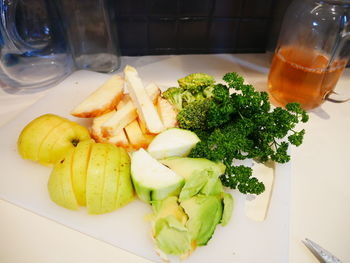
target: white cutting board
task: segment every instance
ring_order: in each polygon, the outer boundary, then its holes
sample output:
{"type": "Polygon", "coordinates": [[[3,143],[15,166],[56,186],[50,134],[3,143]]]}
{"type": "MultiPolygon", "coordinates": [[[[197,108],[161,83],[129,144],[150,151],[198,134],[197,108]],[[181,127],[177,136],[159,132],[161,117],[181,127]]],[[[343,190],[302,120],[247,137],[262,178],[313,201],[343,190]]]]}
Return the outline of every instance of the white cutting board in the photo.
{"type": "MultiPolygon", "coordinates": [[[[78,212],[59,207],[50,200],[47,190],[47,183],[51,168],[45,167],[33,162],[21,159],[17,152],[16,145],[18,136],[23,127],[34,118],[46,113],[55,113],[88,126],[88,121],[72,117],[68,114],[72,108],[107,79],[108,75],[84,71],[78,71],[50,91],[46,96],[26,110],[5,126],[1,127],[0,134],[0,198],[83,233],[156,262],[162,262],[154,251],[150,235],[149,223],[143,218],[152,211],[148,205],[136,200],[127,206],[109,214],[101,215],[88,215],[84,207],[78,212]]],[[[230,223],[225,227],[218,226],[212,238],[207,246],[198,248],[185,262],[199,262],[203,263],[220,262],[250,263],[259,262],[279,263],[288,261],[289,232],[290,177],[290,164],[277,165],[275,173],[276,178],[267,219],[263,222],[253,222],[244,215],[244,196],[234,191],[235,205],[234,213],[230,223]]],[[[160,74],[159,69],[168,72],[177,68],[170,60],[162,65],[149,65],[138,70],[145,82],[157,81],[156,75],[161,76],[162,85],[176,85],[177,75],[166,84],[165,74],[160,74]],[[152,70],[157,69],[156,74],[152,75],[152,70]]],[[[190,72],[183,70],[176,74],[182,76],[190,72]]],[[[172,263],[178,260],[172,258],[172,263]]],[[[235,70],[231,67],[228,71],[235,70]]],[[[224,73],[219,71],[218,75],[224,73]]]]}

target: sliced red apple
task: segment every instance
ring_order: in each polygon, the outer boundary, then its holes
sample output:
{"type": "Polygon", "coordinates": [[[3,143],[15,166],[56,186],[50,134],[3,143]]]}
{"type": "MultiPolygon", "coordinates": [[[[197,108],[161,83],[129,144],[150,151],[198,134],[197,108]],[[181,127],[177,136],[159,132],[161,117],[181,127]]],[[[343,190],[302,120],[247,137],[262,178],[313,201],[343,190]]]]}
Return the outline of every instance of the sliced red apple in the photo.
{"type": "Polygon", "coordinates": [[[123,78],[117,75],[114,75],[105,83],[98,89],[91,94],[77,106],[73,110],[71,113],[74,116],[84,118],[90,118],[99,116],[107,112],[114,110],[116,106],[122,97],[123,93],[124,82],[123,78]]]}
{"type": "Polygon", "coordinates": [[[149,131],[156,134],[164,130],[164,127],[155,107],[146,92],[142,82],[135,68],[130,66],[126,66],[124,70],[125,78],[130,95],[131,98],[135,106],[142,121],[144,121],[149,131]]]}
{"type": "Polygon", "coordinates": [[[157,109],[160,117],[162,121],[164,126],[166,129],[171,128],[173,128],[177,126],[177,111],[172,104],[168,102],[169,101],[158,96],[157,105],[157,109]]]}

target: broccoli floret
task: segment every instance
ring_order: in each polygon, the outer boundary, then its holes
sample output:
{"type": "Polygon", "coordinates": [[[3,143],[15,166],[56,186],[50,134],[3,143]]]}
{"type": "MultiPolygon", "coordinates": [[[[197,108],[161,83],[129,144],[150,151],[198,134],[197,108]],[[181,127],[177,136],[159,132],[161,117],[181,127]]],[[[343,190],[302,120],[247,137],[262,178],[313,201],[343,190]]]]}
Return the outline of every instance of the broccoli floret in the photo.
{"type": "Polygon", "coordinates": [[[182,102],[183,102],[182,106],[185,107],[189,104],[195,101],[196,101],[196,96],[193,95],[193,94],[186,90],[182,94],[182,102]]]}
{"type": "Polygon", "coordinates": [[[207,115],[208,111],[212,105],[212,101],[208,99],[206,100],[195,101],[189,104],[185,107],[178,113],[177,118],[179,125],[180,128],[192,130],[200,129],[202,130],[206,130],[208,129],[207,124],[207,115]]]}
{"type": "Polygon", "coordinates": [[[204,97],[206,98],[210,98],[213,97],[213,91],[215,87],[214,85],[211,85],[209,86],[205,88],[204,88],[202,92],[204,97]]]}
{"type": "Polygon", "coordinates": [[[163,98],[164,98],[170,102],[177,110],[181,110],[183,106],[183,98],[182,100],[183,94],[183,90],[180,88],[175,87],[171,87],[162,93],[163,98]]]}
{"type": "Polygon", "coordinates": [[[214,84],[215,81],[213,77],[207,74],[203,73],[194,73],[178,80],[179,86],[185,90],[189,90],[192,94],[201,93],[202,93],[203,89],[214,84]]]}
{"type": "Polygon", "coordinates": [[[228,100],[230,97],[229,90],[225,85],[221,84],[215,84],[217,85],[212,85],[207,87],[203,89],[203,94],[205,98],[212,98],[216,100],[218,102],[222,102],[228,100]]]}

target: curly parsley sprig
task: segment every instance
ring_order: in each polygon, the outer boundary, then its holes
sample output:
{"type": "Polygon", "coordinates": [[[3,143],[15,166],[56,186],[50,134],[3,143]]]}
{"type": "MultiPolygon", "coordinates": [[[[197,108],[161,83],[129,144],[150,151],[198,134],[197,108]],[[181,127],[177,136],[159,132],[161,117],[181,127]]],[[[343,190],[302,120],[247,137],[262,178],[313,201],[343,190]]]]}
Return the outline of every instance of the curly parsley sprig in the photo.
{"type": "Polygon", "coordinates": [[[226,166],[226,173],[220,177],[225,186],[238,190],[243,193],[261,194],[264,190],[264,185],[252,176],[252,169],[248,167],[235,165],[235,159],[253,158],[263,162],[271,160],[281,163],[289,162],[290,158],[288,151],[289,143],[298,146],[302,144],[305,130],[295,131],[295,127],[299,122],[308,122],[308,116],[298,103],[291,103],[286,105],[285,109],[277,107],[272,110],[267,93],[256,91],[253,86],[245,84],[243,78],[236,73],[227,73],[223,78],[227,85],[211,83],[200,100],[196,100],[183,107],[178,114],[179,127],[195,131],[202,140],[192,150],[189,156],[206,158],[215,161],[222,161],[226,166]],[[197,109],[201,109],[200,114],[197,109]]]}

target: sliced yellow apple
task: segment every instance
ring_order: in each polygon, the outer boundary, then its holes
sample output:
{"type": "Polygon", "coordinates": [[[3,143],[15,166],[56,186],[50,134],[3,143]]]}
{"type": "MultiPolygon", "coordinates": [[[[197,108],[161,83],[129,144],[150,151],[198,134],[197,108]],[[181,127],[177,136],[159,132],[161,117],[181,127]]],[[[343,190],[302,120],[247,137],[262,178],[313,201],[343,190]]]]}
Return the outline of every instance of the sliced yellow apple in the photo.
{"type": "Polygon", "coordinates": [[[88,213],[93,214],[99,214],[103,213],[102,202],[102,198],[104,186],[104,179],[105,169],[108,151],[107,144],[100,143],[96,143],[92,145],[88,167],[87,171],[86,184],[86,204],[88,211],[88,213]]]}
{"type": "Polygon", "coordinates": [[[152,133],[159,133],[165,129],[155,107],[147,94],[142,82],[135,68],[130,66],[126,66],[124,70],[125,78],[130,95],[131,98],[135,106],[142,121],[144,121],[146,125],[148,130],[152,133]]]}
{"type": "Polygon", "coordinates": [[[75,149],[74,152],[72,167],[72,180],[73,188],[78,204],[82,206],[86,206],[86,181],[87,171],[90,155],[91,149],[93,142],[92,140],[85,140],[87,141],[80,142],[75,149]]]}
{"type": "Polygon", "coordinates": [[[71,113],[73,116],[85,118],[97,117],[107,112],[114,110],[116,106],[122,97],[123,93],[124,81],[122,77],[115,75],[113,75],[110,79],[99,88],[91,94],[77,106],[73,110],[71,113]]]}
{"type": "Polygon", "coordinates": [[[66,120],[56,115],[50,114],[45,114],[35,119],[28,124],[22,131],[17,142],[19,154],[25,159],[29,159],[34,161],[38,161],[38,155],[40,146],[49,133],[57,126],[66,120]]]}
{"type": "Polygon", "coordinates": [[[75,147],[81,141],[90,140],[90,136],[89,132],[87,128],[76,123],[67,120],[67,121],[58,126],[48,135],[46,139],[42,144],[40,151],[40,156],[39,161],[42,163],[55,163],[59,159],[70,149],[75,147]],[[49,145],[47,147],[45,145],[49,145]],[[48,147],[51,146],[49,149],[48,147]]]}
{"type": "Polygon", "coordinates": [[[74,192],[72,182],[71,173],[71,169],[73,160],[74,148],[71,148],[63,158],[60,161],[56,163],[51,173],[48,183],[48,189],[51,200],[63,207],[73,210],[78,210],[79,206],[76,198],[74,192]]]}
{"type": "MultiPolygon", "coordinates": [[[[73,128],[70,122],[64,121],[57,126],[50,131],[50,132],[42,142],[39,148],[38,157],[39,162],[42,164],[47,165],[52,163],[57,160],[57,156],[53,154],[52,154],[55,146],[58,141],[59,140],[66,140],[66,138],[69,138],[74,137],[75,133],[73,128]]],[[[63,153],[67,150],[67,146],[64,146],[64,149],[63,153]]],[[[58,158],[61,157],[60,155],[58,158]]]]}
{"type": "Polygon", "coordinates": [[[124,149],[120,148],[120,156],[119,175],[117,189],[116,204],[116,208],[122,207],[130,202],[134,199],[134,192],[132,183],[131,179],[130,164],[130,158],[128,154],[124,149]]]}
{"type": "Polygon", "coordinates": [[[121,149],[111,144],[106,144],[105,146],[107,150],[106,160],[104,172],[104,181],[101,202],[101,207],[100,212],[105,213],[110,212],[116,209],[117,193],[117,189],[119,178],[119,172],[121,149]]]}

